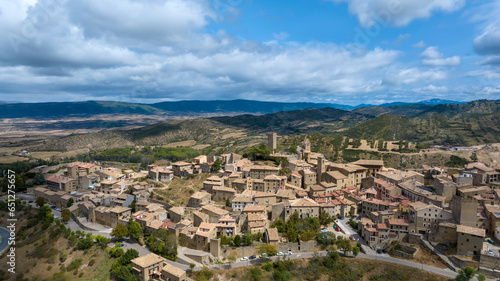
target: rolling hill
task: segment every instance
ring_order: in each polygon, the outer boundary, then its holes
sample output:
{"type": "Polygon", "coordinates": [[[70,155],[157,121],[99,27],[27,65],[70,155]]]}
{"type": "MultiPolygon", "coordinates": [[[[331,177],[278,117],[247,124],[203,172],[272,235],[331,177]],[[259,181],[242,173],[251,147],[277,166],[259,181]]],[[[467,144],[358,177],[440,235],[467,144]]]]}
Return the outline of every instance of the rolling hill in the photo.
{"type": "Polygon", "coordinates": [[[323,108],[327,107],[336,108],[347,110],[354,109],[350,106],[335,104],[307,103],[295,103],[273,102],[254,101],[248,100],[204,101],[191,100],[189,101],[163,102],[152,104],[143,104],[107,101],[60,102],[0,104],[0,118],[49,118],[80,117],[91,117],[96,115],[109,114],[118,115],[131,114],[154,115],[170,115],[199,116],[203,114],[242,114],[246,113],[253,114],[265,114],[286,111],[299,110],[313,108],[323,108]]]}
{"type": "Polygon", "coordinates": [[[68,150],[84,147],[97,151],[114,147],[137,145],[164,145],[169,143],[190,140],[205,144],[210,144],[221,148],[253,142],[262,141],[262,133],[273,131],[281,135],[313,134],[314,133],[345,136],[353,138],[375,140],[401,140],[458,146],[500,142],[500,117],[498,101],[475,101],[466,104],[458,105],[437,105],[413,116],[404,116],[392,114],[383,114],[376,117],[356,111],[348,111],[330,108],[297,110],[260,115],[247,114],[227,117],[199,118],[164,122],[129,130],[121,130],[105,131],[89,135],[75,135],[50,141],[39,148],[41,150],[68,150]]]}

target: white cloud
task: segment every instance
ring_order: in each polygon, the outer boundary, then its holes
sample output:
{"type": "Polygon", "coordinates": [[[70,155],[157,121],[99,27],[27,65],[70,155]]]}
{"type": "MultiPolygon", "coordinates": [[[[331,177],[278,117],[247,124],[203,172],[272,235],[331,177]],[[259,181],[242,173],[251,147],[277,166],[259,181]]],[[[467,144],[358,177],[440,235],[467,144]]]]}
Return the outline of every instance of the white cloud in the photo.
{"type": "Polygon", "coordinates": [[[500,55],[500,20],[499,22],[493,23],[489,25],[485,28],[481,34],[474,39],[474,47],[476,51],[480,54],[487,55],[500,55]]]}
{"type": "Polygon", "coordinates": [[[394,40],[393,44],[396,46],[400,46],[404,44],[405,42],[411,38],[411,35],[408,33],[404,34],[400,34],[396,40],[394,40]]]}
{"type": "Polygon", "coordinates": [[[396,1],[392,0],[373,0],[369,1],[365,0],[331,0],[335,2],[344,2],[348,3],[350,13],[357,15],[359,21],[362,26],[370,27],[377,23],[383,26],[387,25],[396,26],[405,26],[416,19],[427,18],[436,12],[454,12],[462,8],[465,4],[465,0],[421,0],[417,1],[413,0],[400,0],[396,1]]]}
{"type": "Polygon", "coordinates": [[[417,48],[424,48],[428,45],[422,40],[417,43],[413,44],[412,43],[412,47],[417,48]]]}
{"type": "Polygon", "coordinates": [[[449,91],[448,87],[444,86],[436,86],[432,84],[429,85],[424,87],[422,87],[413,89],[413,91],[417,92],[418,93],[428,93],[447,92],[449,91]]]}
{"type": "Polygon", "coordinates": [[[459,56],[455,56],[447,58],[445,58],[443,54],[438,51],[438,47],[436,46],[431,46],[427,48],[420,54],[419,58],[420,57],[423,58],[422,63],[423,65],[432,66],[455,66],[460,64],[461,60],[459,56]]]}
{"type": "Polygon", "coordinates": [[[290,35],[288,33],[284,32],[279,32],[281,33],[273,33],[273,37],[277,40],[279,41],[287,39],[290,35]]]}
{"type": "Polygon", "coordinates": [[[447,73],[441,70],[436,70],[432,69],[423,71],[417,68],[402,68],[404,69],[399,69],[392,71],[387,74],[384,81],[385,83],[398,85],[403,84],[410,84],[423,81],[433,81],[442,80],[447,78],[447,73]]]}

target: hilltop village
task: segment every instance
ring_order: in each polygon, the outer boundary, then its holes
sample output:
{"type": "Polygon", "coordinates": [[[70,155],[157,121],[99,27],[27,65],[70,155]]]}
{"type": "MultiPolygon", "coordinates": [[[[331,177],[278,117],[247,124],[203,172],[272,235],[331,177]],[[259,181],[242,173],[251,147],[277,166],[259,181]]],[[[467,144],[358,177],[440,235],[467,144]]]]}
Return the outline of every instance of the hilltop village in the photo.
{"type": "Polygon", "coordinates": [[[187,280],[186,272],[179,264],[200,266],[221,262],[253,259],[257,254],[287,256],[317,251],[320,247],[318,236],[333,233],[333,237],[342,237],[352,245],[343,249],[352,252],[354,247],[363,252],[384,254],[390,249],[391,255],[411,258],[415,251],[411,244],[423,245],[440,256],[452,269],[473,265],[486,275],[495,276],[500,272],[499,248],[493,243],[500,240],[500,191],[500,171],[481,163],[470,163],[461,168],[433,167],[424,165],[419,169],[401,170],[385,167],[383,160],[360,160],[349,163],[333,163],[321,154],[311,151],[311,144],[307,137],[294,153],[278,153],[277,148],[277,135],[269,132],[267,146],[274,161],[255,161],[234,153],[218,155],[201,155],[188,162],[180,161],[167,166],[149,165],[147,171],[103,167],[98,163],[75,162],[68,164],[60,174],[46,177],[46,185],[33,188],[34,198],[41,198],[56,210],[68,209],[74,222],[85,230],[114,229],[134,221],[138,223],[144,233],[138,240],[146,243],[144,255],[132,260],[131,265],[139,280],[187,280]],[[190,195],[186,205],[173,205],[155,197],[155,191],[176,178],[186,179],[199,174],[208,174],[200,187],[190,195]],[[151,240],[166,234],[177,239],[178,247],[168,258],[150,248],[151,240]],[[264,244],[273,246],[276,251],[261,251],[264,244]],[[301,224],[302,228],[289,226],[301,224]]]}

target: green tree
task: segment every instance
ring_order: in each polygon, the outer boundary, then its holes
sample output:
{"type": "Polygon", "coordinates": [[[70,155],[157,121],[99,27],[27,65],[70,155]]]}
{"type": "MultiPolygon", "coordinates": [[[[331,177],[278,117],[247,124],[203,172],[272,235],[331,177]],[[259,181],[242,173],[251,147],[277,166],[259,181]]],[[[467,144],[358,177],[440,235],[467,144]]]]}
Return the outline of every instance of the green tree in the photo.
{"type": "Polygon", "coordinates": [[[61,216],[64,222],[68,222],[69,221],[71,216],[71,212],[67,209],[64,209],[63,211],[62,209],[61,216]]]}
{"type": "Polygon", "coordinates": [[[213,165],[211,166],[211,170],[214,171],[219,171],[223,168],[222,165],[222,161],[220,159],[216,159],[218,160],[214,161],[213,165]]]}
{"type": "Polygon", "coordinates": [[[70,198],[67,203],[67,206],[68,208],[72,206],[74,202],[74,199],[72,198],[70,198]]]}
{"type": "Polygon", "coordinates": [[[258,281],[262,280],[262,272],[260,268],[256,267],[257,268],[250,269],[247,275],[248,279],[252,281],[258,281]]]}
{"type": "Polygon", "coordinates": [[[122,223],[119,223],[113,230],[110,234],[118,239],[121,239],[128,235],[128,230],[126,226],[122,223]]]}
{"type": "Polygon", "coordinates": [[[234,238],[233,242],[236,247],[240,247],[241,245],[241,241],[242,243],[240,235],[236,235],[234,238]]]}
{"type": "Polygon", "coordinates": [[[473,278],[473,277],[475,274],[475,270],[473,267],[469,267],[469,266],[458,271],[458,274],[455,279],[457,281],[468,281],[473,278]]]}
{"type": "Polygon", "coordinates": [[[477,275],[477,277],[478,281],[485,281],[486,280],[486,276],[484,274],[480,273],[477,275]]]}
{"type": "Polygon", "coordinates": [[[102,235],[98,235],[94,237],[96,238],[95,239],[98,244],[102,247],[104,248],[105,247],[111,242],[111,239],[103,236],[102,235]]]}
{"type": "Polygon", "coordinates": [[[42,185],[46,183],[46,181],[45,177],[41,174],[36,174],[34,178],[33,183],[36,185],[42,185]]]}
{"type": "Polygon", "coordinates": [[[292,243],[296,242],[298,235],[294,227],[287,227],[287,231],[286,234],[289,242],[292,243]]]}
{"type": "Polygon", "coordinates": [[[352,251],[352,246],[349,240],[344,238],[345,237],[339,236],[336,242],[336,244],[338,248],[343,250],[344,254],[350,251],[352,251]]]}
{"type": "Polygon", "coordinates": [[[278,251],[276,247],[277,246],[266,244],[261,244],[258,249],[260,255],[261,254],[265,253],[269,256],[273,256],[276,255],[278,251]]]}
{"type": "Polygon", "coordinates": [[[246,232],[242,239],[243,244],[245,244],[247,246],[251,246],[252,244],[252,239],[251,235],[247,232],[247,234],[246,232]]]}
{"type": "Polygon", "coordinates": [[[128,232],[131,236],[137,240],[142,236],[143,232],[143,230],[141,226],[138,222],[135,221],[131,221],[128,225],[128,232]]]}
{"type": "Polygon", "coordinates": [[[326,245],[331,245],[335,244],[336,238],[335,234],[332,232],[324,232],[317,234],[316,239],[319,244],[326,245]]]}
{"type": "Polygon", "coordinates": [[[265,143],[262,143],[257,146],[251,147],[248,153],[249,155],[253,160],[261,159],[268,160],[271,153],[271,152],[265,143]]]}
{"type": "Polygon", "coordinates": [[[352,252],[354,256],[357,256],[359,254],[360,250],[361,249],[357,246],[355,246],[352,248],[352,252]]]}
{"type": "Polygon", "coordinates": [[[319,216],[319,220],[320,224],[325,226],[329,224],[334,221],[333,220],[332,217],[326,212],[324,212],[322,211],[319,216]]]}
{"type": "Polygon", "coordinates": [[[40,207],[47,203],[45,199],[46,198],[44,198],[40,196],[36,199],[36,204],[39,208],[40,207]]]}

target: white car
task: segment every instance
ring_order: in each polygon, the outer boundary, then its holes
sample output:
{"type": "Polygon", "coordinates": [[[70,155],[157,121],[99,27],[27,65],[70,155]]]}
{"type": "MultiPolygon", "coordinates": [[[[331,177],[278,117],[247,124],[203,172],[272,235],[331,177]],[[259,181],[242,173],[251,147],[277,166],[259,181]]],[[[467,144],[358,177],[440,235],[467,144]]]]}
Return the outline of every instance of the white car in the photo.
{"type": "Polygon", "coordinates": [[[283,252],[279,252],[278,251],[277,256],[282,256],[285,254],[283,252]]]}
{"type": "Polygon", "coordinates": [[[292,255],[292,251],[289,251],[285,254],[289,256],[292,255]]]}
{"type": "Polygon", "coordinates": [[[239,260],[243,261],[247,261],[248,259],[248,257],[243,257],[239,260]]]}

